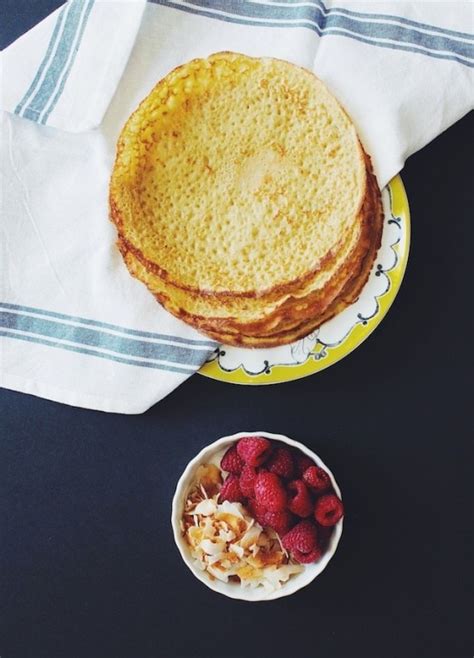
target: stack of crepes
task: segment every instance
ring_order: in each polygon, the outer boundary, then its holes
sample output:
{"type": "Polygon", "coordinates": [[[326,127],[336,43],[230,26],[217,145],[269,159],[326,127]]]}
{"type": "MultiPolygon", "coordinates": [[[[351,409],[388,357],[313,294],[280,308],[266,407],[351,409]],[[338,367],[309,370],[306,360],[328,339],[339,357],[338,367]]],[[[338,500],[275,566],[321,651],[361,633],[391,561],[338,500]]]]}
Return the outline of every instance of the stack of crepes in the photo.
{"type": "Polygon", "coordinates": [[[119,140],[110,189],[110,212],[118,231],[118,245],[130,273],[145,284],[164,308],[222,344],[255,347],[269,347],[289,343],[306,335],[357,299],[370,273],[381,238],[383,216],[379,188],[351,120],[323,83],[308,71],[284,61],[267,58],[251,58],[237,53],[217,53],[206,59],[193,60],[173,71],[158,83],[126,123],[119,140]]]}

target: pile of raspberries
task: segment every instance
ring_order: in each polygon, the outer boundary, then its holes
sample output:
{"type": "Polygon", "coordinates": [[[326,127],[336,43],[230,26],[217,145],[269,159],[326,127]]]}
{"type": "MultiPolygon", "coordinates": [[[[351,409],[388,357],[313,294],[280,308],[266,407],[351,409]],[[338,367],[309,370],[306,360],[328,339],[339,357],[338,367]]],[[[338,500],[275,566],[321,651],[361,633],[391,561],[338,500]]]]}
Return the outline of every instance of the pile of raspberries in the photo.
{"type": "Polygon", "coordinates": [[[228,473],[219,494],[220,501],[241,502],[261,525],[274,529],[281,538],[282,544],[295,560],[301,563],[310,563],[319,560],[327,547],[333,528],[344,514],[343,504],[334,491],[328,474],[303,453],[277,441],[271,441],[263,437],[250,436],[242,438],[227,450],[220,463],[221,469],[228,473]]]}

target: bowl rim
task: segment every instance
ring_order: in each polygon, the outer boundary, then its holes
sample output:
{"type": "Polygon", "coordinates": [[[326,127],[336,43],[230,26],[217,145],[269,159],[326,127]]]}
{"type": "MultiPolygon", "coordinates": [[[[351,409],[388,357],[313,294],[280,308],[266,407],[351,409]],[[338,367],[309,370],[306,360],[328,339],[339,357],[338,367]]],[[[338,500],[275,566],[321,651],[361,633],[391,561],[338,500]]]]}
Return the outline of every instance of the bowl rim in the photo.
{"type": "Polygon", "coordinates": [[[205,446],[189,461],[177,483],[172,502],[171,519],[174,540],[183,561],[196,578],[211,590],[229,598],[251,602],[269,601],[288,596],[308,585],[318,576],[322,573],[336,552],[343,531],[343,518],[335,525],[329,548],[318,562],[310,565],[304,565],[305,569],[302,573],[292,577],[279,588],[267,593],[263,588],[248,589],[216,580],[212,581],[204,571],[200,571],[194,566],[188,545],[182,534],[180,523],[182,516],[184,500],[191,476],[196,468],[213,454],[228,445],[244,437],[251,436],[262,436],[266,438],[284,443],[298,449],[309,457],[327,472],[335,492],[342,499],[341,492],[332,472],[318,455],[303,444],[285,435],[268,432],[263,431],[243,431],[224,436],[205,446]],[[260,598],[255,596],[262,589],[260,598]],[[306,573],[306,579],[302,578],[306,573]],[[247,595],[252,594],[252,598],[247,595]]]}

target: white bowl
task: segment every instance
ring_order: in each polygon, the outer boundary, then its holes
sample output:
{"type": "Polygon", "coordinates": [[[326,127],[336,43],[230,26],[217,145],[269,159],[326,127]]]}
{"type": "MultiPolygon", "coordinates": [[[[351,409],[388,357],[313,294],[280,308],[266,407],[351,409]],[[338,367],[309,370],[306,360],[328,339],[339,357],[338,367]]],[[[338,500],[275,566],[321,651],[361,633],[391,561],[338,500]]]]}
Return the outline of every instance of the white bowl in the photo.
{"type": "Polygon", "coordinates": [[[292,575],[280,588],[267,593],[262,586],[252,589],[243,587],[237,583],[227,583],[217,580],[211,580],[206,571],[201,571],[194,566],[193,561],[188,544],[182,534],[180,524],[183,514],[183,507],[189,491],[195,483],[196,470],[199,466],[216,460],[216,454],[221,455],[234,442],[245,436],[261,436],[284,443],[300,450],[328,473],[333,487],[337,495],[342,498],[339,488],[332,473],[318,456],[304,445],[285,436],[262,431],[256,432],[240,432],[229,436],[223,437],[204,448],[190,461],[178,482],[172,504],[172,511],[171,520],[175,542],[184,561],[195,577],[211,589],[231,598],[252,601],[272,600],[293,594],[313,581],[325,568],[335,552],[341,536],[343,527],[343,518],[335,526],[326,551],[318,562],[304,565],[304,571],[299,574],[292,575]]]}

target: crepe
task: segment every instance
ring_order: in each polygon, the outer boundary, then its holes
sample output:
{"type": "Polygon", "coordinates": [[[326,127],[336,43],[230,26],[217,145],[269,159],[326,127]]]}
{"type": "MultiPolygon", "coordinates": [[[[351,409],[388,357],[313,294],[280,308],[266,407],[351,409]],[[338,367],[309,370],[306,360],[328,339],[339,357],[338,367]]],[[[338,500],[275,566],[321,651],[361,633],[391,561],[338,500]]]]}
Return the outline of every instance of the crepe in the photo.
{"type": "Polygon", "coordinates": [[[349,285],[359,290],[361,272],[367,270],[367,255],[373,261],[381,233],[380,193],[350,118],[326,88],[312,73],[286,62],[267,58],[256,59],[233,53],[219,53],[208,58],[187,63],[161,80],[128,121],[120,136],[110,188],[111,217],[118,229],[120,250],[131,274],[141,280],[170,312],[214,338],[235,345],[261,346],[287,343],[308,332],[342,307],[349,285]]]}

